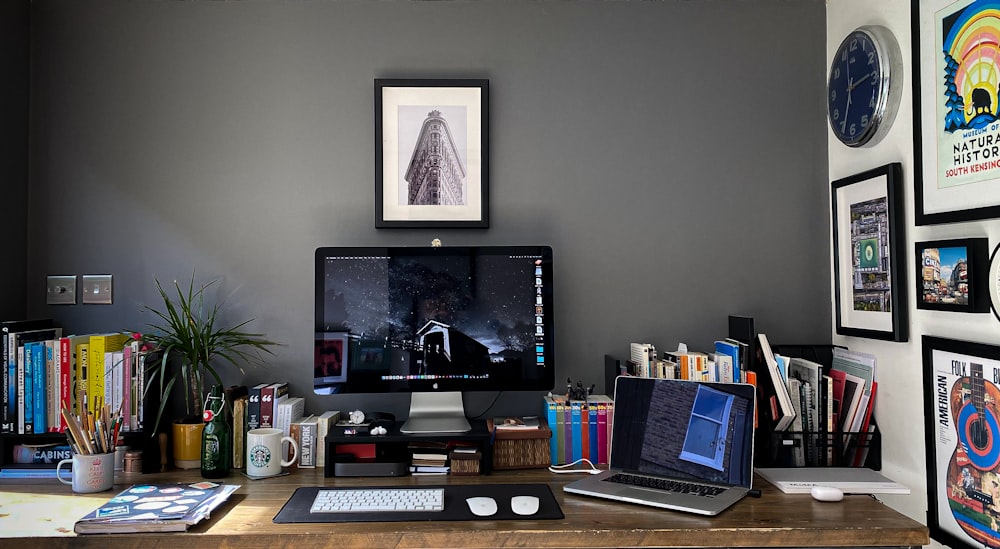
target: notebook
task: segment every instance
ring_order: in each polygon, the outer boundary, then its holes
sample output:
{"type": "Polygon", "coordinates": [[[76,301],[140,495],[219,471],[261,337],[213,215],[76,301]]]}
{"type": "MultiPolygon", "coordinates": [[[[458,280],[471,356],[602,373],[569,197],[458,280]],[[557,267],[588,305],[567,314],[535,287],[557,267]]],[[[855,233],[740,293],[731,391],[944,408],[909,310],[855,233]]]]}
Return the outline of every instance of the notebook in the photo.
{"type": "Polygon", "coordinates": [[[755,392],[753,385],[620,376],[616,379],[609,470],[564,485],[565,492],[706,515],[716,515],[743,498],[751,488],[753,469],[753,427],[755,392]]]}

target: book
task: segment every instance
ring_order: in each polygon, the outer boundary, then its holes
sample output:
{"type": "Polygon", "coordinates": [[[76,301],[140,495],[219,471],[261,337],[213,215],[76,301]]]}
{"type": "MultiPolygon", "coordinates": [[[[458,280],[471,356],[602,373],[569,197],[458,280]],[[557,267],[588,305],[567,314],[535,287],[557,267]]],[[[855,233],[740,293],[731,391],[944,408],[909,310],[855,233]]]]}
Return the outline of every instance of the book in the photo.
{"type": "Polygon", "coordinates": [[[605,395],[590,395],[588,398],[588,404],[597,411],[597,451],[596,462],[592,456],[591,461],[597,464],[608,464],[610,455],[611,431],[613,415],[613,399],[605,395]]]}
{"type": "Polygon", "coordinates": [[[16,350],[11,354],[11,347],[13,340],[11,335],[20,332],[53,328],[53,319],[40,319],[10,320],[0,322],[0,373],[2,380],[0,400],[2,400],[2,409],[0,409],[0,432],[12,433],[17,431],[17,385],[16,362],[16,350]]]}
{"type": "Polygon", "coordinates": [[[288,397],[278,402],[274,416],[274,420],[273,427],[281,430],[284,436],[290,436],[290,423],[303,417],[305,408],[305,399],[302,397],[295,397],[288,397]]]}
{"type": "Polygon", "coordinates": [[[644,377],[651,377],[651,367],[652,361],[656,359],[656,352],[655,348],[652,344],[644,343],[630,343],[630,361],[637,365],[637,375],[644,377]]]}
{"type": "Polygon", "coordinates": [[[795,413],[788,430],[793,432],[790,439],[793,443],[791,455],[794,466],[801,467],[805,465],[805,458],[804,447],[806,444],[806,438],[802,432],[807,430],[802,421],[803,416],[802,409],[801,391],[802,383],[799,379],[795,378],[787,379],[787,386],[792,405],[795,413]]]}
{"type": "Polygon", "coordinates": [[[87,392],[89,383],[88,379],[89,351],[89,336],[81,336],[71,338],[71,346],[75,360],[75,368],[76,378],[74,390],[74,409],[75,415],[81,417],[86,415],[88,399],[87,392]]]}
{"type": "Polygon", "coordinates": [[[247,412],[247,430],[252,430],[260,427],[260,405],[261,393],[264,388],[269,385],[266,383],[261,383],[249,388],[247,412]]]}
{"type": "Polygon", "coordinates": [[[314,414],[296,421],[293,425],[298,424],[299,436],[298,440],[300,453],[298,464],[299,468],[314,468],[317,466],[316,459],[318,448],[318,418],[314,414]]]}
{"type": "Polygon", "coordinates": [[[125,333],[90,334],[88,350],[88,374],[89,378],[87,391],[88,397],[88,411],[96,414],[103,405],[111,403],[113,395],[105,394],[105,378],[108,365],[105,361],[105,354],[121,350],[131,337],[125,333]]]}
{"type": "Polygon", "coordinates": [[[717,356],[717,363],[719,356],[728,357],[728,360],[723,359],[723,363],[728,366],[722,368],[723,376],[721,380],[739,382],[742,378],[740,370],[740,346],[738,342],[727,340],[718,340],[714,342],[715,352],[717,356]],[[730,372],[726,372],[726,368],[732,368],[730,372]]]}
{"type": "Polygon", "coordinates": [[[763,389],[765,397],[761,407],[770,413],[772,430],[781,431],[786,430],[794,419],[795,414],[785,381],[778,369],[778,365],[771,350],[766,334],[760,333],[758,337],[758,342],[764,361],[763,366],[767,368],[767,373],[770,381],[758,379],[758,386],[763,389]]]}
{"type": "Polygon", "coordinates": [[[25,435],[25,383],[31,384],[31,380],[24,377],[25,371],[25,365],[23,359],[23,348],[26,343],[36,342],[61,337],[62,329],[58,327],[52,327],[8,333],[8,346],[9,350],[8,361],[8,370],[14,372],[14,383],[16,387],[15,396],[15,419],[17,432],[25,435]]]}
{"type": "MultiPolygon", "coordinates": [[[[811,387],[809,406],[803,411],[806,416],[804,429],[814,435],[818,432],[825,433],[828,429],[824,411],[820,409],[821,391],[823,384],[823,368],[820,364],[798,357],[791,357],[787,365],[788,380],[797,379],[811,387]]],[[[814,448],[815,444],[809,444],[808,448],[814,448]]]]}
{"type": "Polygon", "coordinates": [[[233,457],[232,461],[234,469],[241,469],[245,467],[244,461],[246,456],[246,450],[245,446],[247,427],[247,411],[249,395],[243,395],[233,400],[233,424],[232,429],[233,439],[232,449],[233,453],[233,457]]]}
{"type": "Polygon", "coordinates": [[[287,397],[288,389],[288,382],[279,382],[266,385],[261,389],[260,406],[260,419],[259,428],[274,427],[274,415],[276,408],[277,401],[287,397]]]}
{"type": "Polygon", "coordinates": [[[895,482],[872,469],[852,467],[789,467],[785,468],[755,468],[755,472],[786,494],[808,494],[813,486],[827,486],[839,488],[846,493],[859,494],[910,494],[910,489],[904,485],[895,482]]]}
{"type": "Polygon", "coordinates": [[[585,403],[578,400],[572,400],[570,403],[570,420],[571,424],[570,439],[570,445],[571,451],[568,457],[568,462],[573,462],[582,459],[582,409],[585,403]]]}
{"type": "Polygon", "coordinates": [[[191,526],[208,517],[210,513],[229,498],[240,486],[203,481],[195,483],[159,484],[139,484],[131,486],[74,523],[74,532],[82,534],[160,532],[185,531],[191,526]],[[163,506],[162,502],[172,502],[186,499],[184,504],[163,506]],[[179,507],[187,507],[185,511],[179,511],[179,507]]]}
{"type": "Polygon", "coordinates": [[[326,439],[329,432],[336,424],[340,416],[340,412],[335,410],[328,410],[317,416],[317,435],[316,466],[320,468],[325,467],[326,461],[326,439]]]}

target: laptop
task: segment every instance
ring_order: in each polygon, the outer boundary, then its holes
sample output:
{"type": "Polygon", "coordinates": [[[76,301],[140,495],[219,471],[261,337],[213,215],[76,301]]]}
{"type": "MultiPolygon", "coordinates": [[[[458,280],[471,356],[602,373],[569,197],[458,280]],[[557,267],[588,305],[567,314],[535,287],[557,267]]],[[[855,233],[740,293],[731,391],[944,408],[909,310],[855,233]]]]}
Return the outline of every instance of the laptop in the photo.
{"type": "Polygon", "coordinates": [[[619,376],[615,385],[609,470],[564,485],[565,492],[706,515],[717,515],[747,495],[752,483],[755,392],[753,385],[619,376]]]}

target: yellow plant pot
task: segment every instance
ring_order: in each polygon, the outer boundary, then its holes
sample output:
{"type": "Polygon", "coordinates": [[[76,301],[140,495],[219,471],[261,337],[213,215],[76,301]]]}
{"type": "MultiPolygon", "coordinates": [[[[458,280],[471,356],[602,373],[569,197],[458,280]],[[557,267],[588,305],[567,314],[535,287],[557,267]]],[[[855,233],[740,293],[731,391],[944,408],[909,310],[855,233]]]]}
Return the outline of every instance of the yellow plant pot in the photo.
{"type": "Polygon", "coordinates": [[[172,425],[173,440],[172,444],[174,463],[177,468],[184,469],[191,469],[200,468],[201,445],[204,423],[180,423],[175,421],[172,425]]]}

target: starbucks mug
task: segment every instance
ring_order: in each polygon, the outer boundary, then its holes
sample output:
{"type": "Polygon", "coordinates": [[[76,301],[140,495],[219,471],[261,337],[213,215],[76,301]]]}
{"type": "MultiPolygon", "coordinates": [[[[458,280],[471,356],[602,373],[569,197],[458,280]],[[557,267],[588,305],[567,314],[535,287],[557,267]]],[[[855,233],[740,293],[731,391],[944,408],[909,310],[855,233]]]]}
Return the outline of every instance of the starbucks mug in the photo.
{"type": "Polygon", "coordinates": [[[281,474],[281,467],[288,467],[294,464],[299,456],[299,448],[297,442],[289,436],[283,436],[283,432],[279,429],[273,428],[260,428],[248,431],[246,438],[247,455],[246,466],[246,474],[253,477],[267,477],[281,474]],[[282,459],[282,442],[288,442],[292,449],[292,457],[288,460],[282,459]]]}
{"type": "Polygon", "coordinates": [[[73,454],[72,458],[61,460],[56,466],[56,477],[61,483],[71,485],[74,493],[90,493],[110,490],[114,483],[114,464],[115,452],[102,454],[73,454]],[[67,480],[60,473],[62,468],[68,464],[72,465],[71,480],[67,480]]]}

